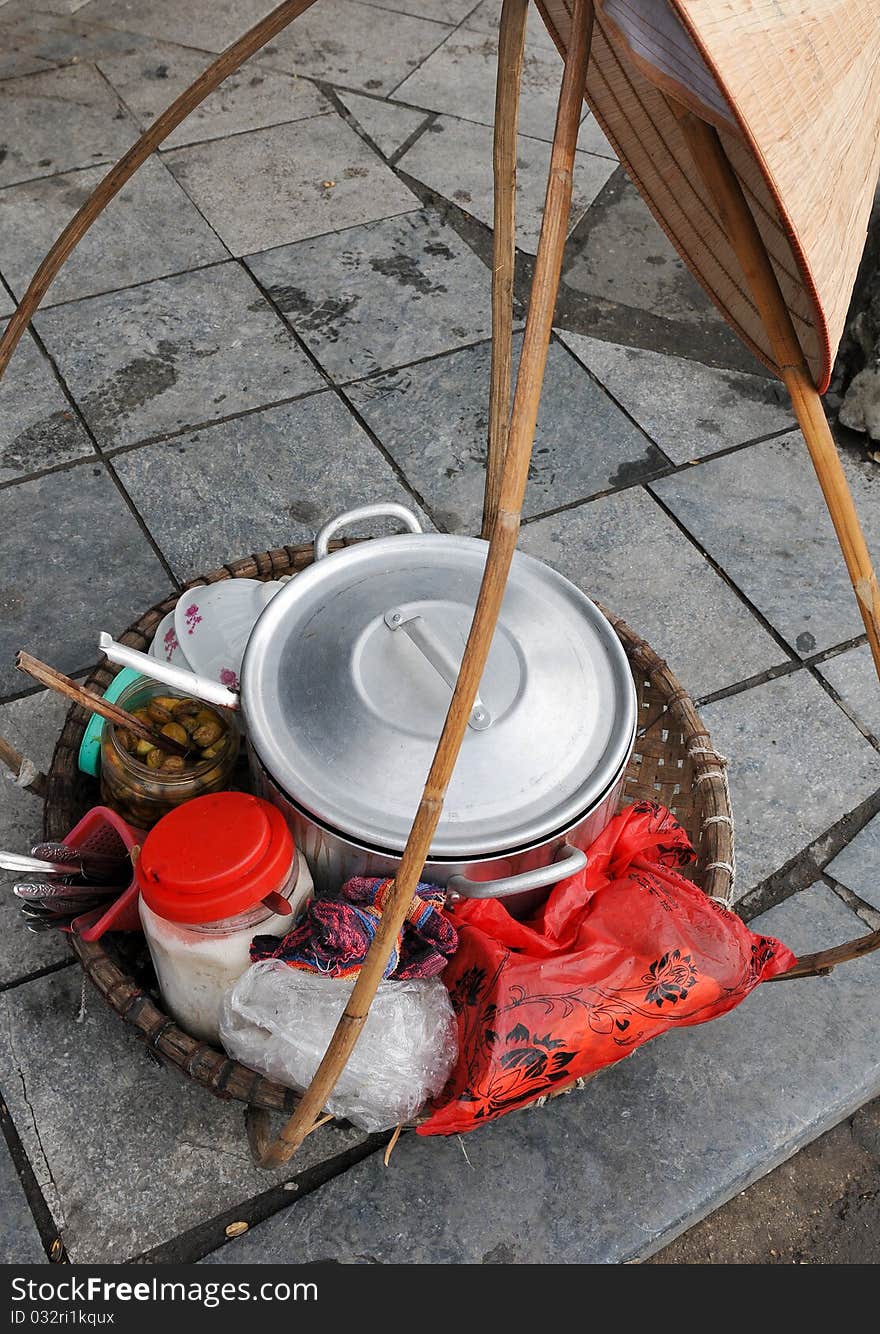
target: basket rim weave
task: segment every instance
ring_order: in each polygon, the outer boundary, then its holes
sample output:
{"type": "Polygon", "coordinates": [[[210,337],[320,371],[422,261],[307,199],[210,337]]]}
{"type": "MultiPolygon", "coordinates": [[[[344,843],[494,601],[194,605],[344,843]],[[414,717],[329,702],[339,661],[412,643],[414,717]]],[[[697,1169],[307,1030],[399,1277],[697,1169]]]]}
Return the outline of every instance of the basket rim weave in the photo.
{"type": "MultiPolygon", "coordinates": [[[[102,940],[90,943],[71,935],[69,942],[84,972],[111,1008],[138,1032],[141,1039],[165,1064],[172,1065],[220,1098],[237,1100],[270,1111],[290,1113],[298,1100],[298,1094],[227,1057],[220,1049],[187,1035],[107,950],[102,940]]],[[[685,738],[700,802],[701,832],[696,881],[708,896],[727,902],[731,888],[732,822],[722,758],[713,751],[708,733],[688,692],[683,689],[667,665],[625,622],[602,608],[623,646],[631,665],[646,677],[664,701],[647,724],[652,728],[667,719],[685,738]]],[[[79,746],[89,715],[76,704],[68,712],[50,766],[44,810],[45,837],[59,840],[73,827],[80,813],[77,789],[82,780],[77,767],[79,746]]],[[[228,563],[183,585],[182,592],[232,578],[272,579],[301,571],[313,562],[313,544],[305,543],[270,550],[228,563]]],[[[146,651],[161,620],[175,605],[180,594],[175,592],[147,610],[119,637],[121,643],[146,651]]],[[[95,668],[84,684],[103,693],[116,671],[108,663],[95,668]]],[[[355,544],[358,538],[331,543],[331,550],[355,544]]]]}

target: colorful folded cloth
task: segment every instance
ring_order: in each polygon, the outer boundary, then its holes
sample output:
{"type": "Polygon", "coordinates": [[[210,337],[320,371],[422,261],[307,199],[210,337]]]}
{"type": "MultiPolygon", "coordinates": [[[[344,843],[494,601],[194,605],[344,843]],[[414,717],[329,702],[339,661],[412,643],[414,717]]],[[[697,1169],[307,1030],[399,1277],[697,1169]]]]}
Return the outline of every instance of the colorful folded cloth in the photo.
{"type": "MultiPolygon", "coordinates": [[[[357,973],[365,960],[394,880],[356,877],[344,883],[337,896],[318,897],[310,902],[300,923],[284,937],[258,936],[251,942],[250,955],[252,963],[275,957],[294,968],[317,972],[332,977],[345,977],[357,973]]],[[[443,970],[458,944],[457,932],[443,910],[445,891],[433,885],[420,883],[383,976],[399,980],[424,979],[436,976],[443,970]]]]}

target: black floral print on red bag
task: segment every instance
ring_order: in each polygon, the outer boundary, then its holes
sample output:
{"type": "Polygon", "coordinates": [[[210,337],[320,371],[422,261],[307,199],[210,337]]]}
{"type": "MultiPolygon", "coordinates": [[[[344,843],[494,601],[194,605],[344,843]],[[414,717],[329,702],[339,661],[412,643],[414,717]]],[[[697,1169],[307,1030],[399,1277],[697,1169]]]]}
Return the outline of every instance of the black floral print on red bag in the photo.
{"type": "Polygon", "coordinates": [[[686,1000],[689,992],[696,983],[698,974],[691,955],[683,955],[677,947],[652,963],[641,979],[649,988],[645,995],[646,1002],[656,1004],[659,1009],[666,1002],[673,1004],[686,1000]]]}

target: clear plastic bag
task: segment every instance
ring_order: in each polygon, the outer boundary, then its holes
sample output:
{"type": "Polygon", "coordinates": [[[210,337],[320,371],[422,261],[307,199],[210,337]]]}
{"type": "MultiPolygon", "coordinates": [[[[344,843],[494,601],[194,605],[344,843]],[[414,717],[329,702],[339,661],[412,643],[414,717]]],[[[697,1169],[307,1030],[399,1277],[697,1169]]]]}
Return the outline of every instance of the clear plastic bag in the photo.
{"type": "MultiPolygon", "coordinates": [[[[413,1120],[428,1099],[440,1093],[457,1058],[457,1026],[447,991],[441,980],[385,981],[378,988],[359,1040],[326,1106],[330,1112],[371,1133],[413,1120]]],[[[323,1056],[356,979],[334,979],[290,967],[277,959],[254,963],[224,995],[220,1013],[220,1036],[228,1055],[247,1066],[300,1092],[305,1090],[323,1056]]]]}

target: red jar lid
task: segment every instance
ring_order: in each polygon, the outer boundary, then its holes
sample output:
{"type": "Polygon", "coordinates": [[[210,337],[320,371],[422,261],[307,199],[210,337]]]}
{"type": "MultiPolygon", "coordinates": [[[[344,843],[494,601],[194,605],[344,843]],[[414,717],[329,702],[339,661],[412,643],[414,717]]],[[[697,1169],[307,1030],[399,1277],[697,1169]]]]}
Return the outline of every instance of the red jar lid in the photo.
{"type": "Polygon", "coordinates": [[[279,891],[289,874],[294,856],[293,837],[278,808],[259,798],[243,793],[225,792],[201,796],[185,803],[164,816],[145,837],[136,865],[136,880],[141,894],[150,909],[169,921],[194,924],[223,920],[251,910],[271,891],[279,891]]]}

